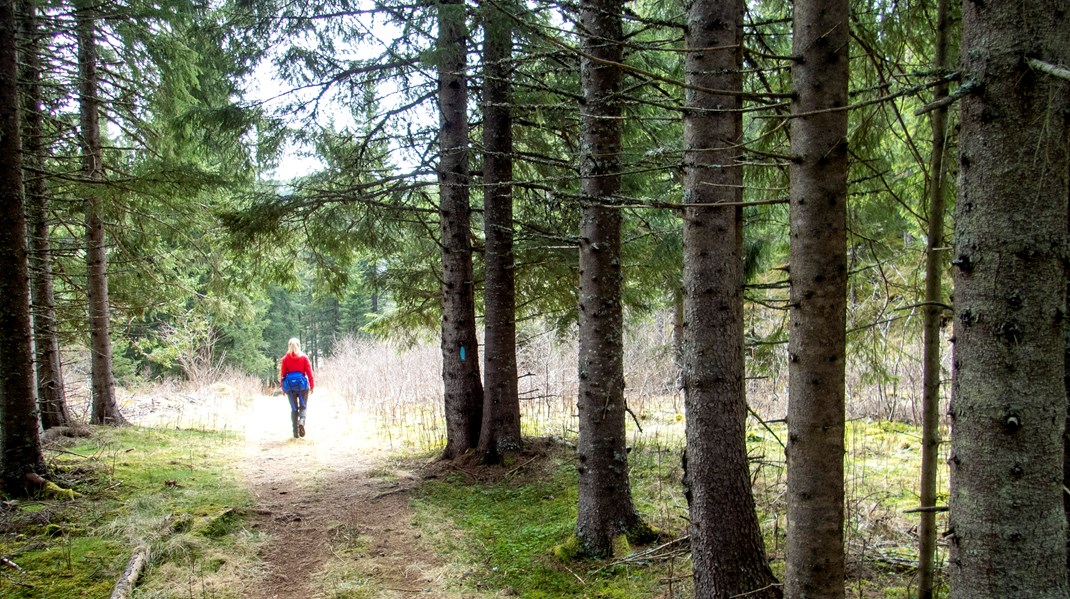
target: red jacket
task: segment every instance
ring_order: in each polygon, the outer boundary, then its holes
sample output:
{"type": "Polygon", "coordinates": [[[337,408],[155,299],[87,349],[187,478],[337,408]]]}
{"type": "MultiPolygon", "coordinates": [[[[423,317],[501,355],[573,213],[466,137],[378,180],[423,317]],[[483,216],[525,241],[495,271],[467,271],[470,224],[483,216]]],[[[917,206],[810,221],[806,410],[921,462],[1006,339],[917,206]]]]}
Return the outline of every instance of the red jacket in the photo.
{"type": "Polygon", "coordinates": [[[282,357],[280,364],[280,380],[288,374],[292,372],[303,372],[308,379],[310,392],[314,389],[314,379],[311,365],[307,356],[288,353],[282,357]]]}

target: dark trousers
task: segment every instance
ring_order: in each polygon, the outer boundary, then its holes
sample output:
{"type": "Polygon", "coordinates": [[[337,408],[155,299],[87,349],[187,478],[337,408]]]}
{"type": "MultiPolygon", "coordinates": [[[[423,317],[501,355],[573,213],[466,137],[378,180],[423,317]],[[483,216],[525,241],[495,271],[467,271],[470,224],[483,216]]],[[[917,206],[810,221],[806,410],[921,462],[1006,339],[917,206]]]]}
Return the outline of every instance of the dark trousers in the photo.
{"type": "Polygon", "coordinates": [[[308,390],[293,390],[287,392],[288,397],[291,409],[291,418],[293,433],[296,437],[298,435],[299,425],[303,425],[305,421],[305,415],[307,406],[308,390]]]}

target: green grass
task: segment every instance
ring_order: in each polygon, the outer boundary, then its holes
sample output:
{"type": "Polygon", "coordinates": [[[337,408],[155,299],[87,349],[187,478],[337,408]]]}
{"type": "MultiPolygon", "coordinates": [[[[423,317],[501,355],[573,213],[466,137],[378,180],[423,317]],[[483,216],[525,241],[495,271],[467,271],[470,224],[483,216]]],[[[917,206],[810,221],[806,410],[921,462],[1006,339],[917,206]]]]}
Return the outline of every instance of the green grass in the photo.
{"type": "MultiPolygon", "coordinates": [[[[530,475],[488,483],[474,482],[471,476],[454,475],[424,484],[415,502],[417,524],[436,551],[460,573],[454,576],[470,591],[512,589],[517,596],[535,599],[553,597],[640,597],[667,596],[666,579],[675,576],[674,597],[690,597],[686,554],[671,562],[644,559],[607,567],[608,562],[561,562],[552,555],[554,548],[568,542],[576,516],[576,473],[571,461],[572,450],[560,450],[530,475]],[[480,581],[478,588],[466,581],[480,581]]],[[[917,517],[904,511],[918,506],[917,487],[920,462],[920,430],[900,423],[857,420],[846,423],[846,535],[851,576],[846,583],[850,596],[869,598],[908,597],[913,584],[917,517]]],[[[633,499],[646,521],[673,537],[686,534],[687,507],[680,485],[680,444],[634,436],[629,460],[633,499]]],[[[757,509],[773,571],[782,576],[786,522],[784,450],[779,441],[788,438],[782,422],[767,429],[754,425],[748,432],[748,452],[751,457],[757,509]]],[[[940,476],[946,490],[947,468],[942,465],[940,476]]],[[[946,526],[946,514],[940,514],[937,526],[946,526]]],[[[944,493],[937,502],[947,502],[944,493]]]]}
{"type": "Polygon", "coordinates": [[[553,549],[571,538],[576,518],[576,470],[562,458],[552,458],[537,474],[521,479],[484,484],[453,476],[424,484],[414,503],[417,524],[426,533],[436,550],[451,562],[464,564],[466,580],[478,580],[482,589],[511,589],[516,596],[533,599],[568,597],[588,597],[601,599],[654,596],[662,578],[668,574],[664,564],[629,565],[587,561],[563,563],[553,556],[553,549]]]}
{"type": "Polygon", "coordinates": [[[153,558],[138,583],[139,597],[188,597],[195,587],[195,596],[241,597],[235,586],[239,574],[255,556],[255,537],[244,530],[244,513],[253,501],[232,468],[232,454],[240,450],[236,436],[200,431],[94,427],[93,436],[65,449],[46,452],[55,482],[80,494],[73,500],[32,500],[16,502],[0,535],[0,554],[20,566],[23,570],[4,569],[0,578],[0,595],[12,598],[69,597],[108,597],[136,545],[149,543],[153,558]]]}

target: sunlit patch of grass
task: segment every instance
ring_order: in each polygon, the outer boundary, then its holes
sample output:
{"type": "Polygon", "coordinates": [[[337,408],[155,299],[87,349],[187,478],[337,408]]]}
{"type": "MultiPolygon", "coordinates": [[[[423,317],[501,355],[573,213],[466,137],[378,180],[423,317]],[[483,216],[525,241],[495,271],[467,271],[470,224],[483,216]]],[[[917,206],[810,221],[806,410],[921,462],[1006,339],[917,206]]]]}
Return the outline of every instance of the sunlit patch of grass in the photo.
{"type": "MultiPolygon", "coordinates": [[[[860,419],[847,422],[845,436],[845,537],[849,575],[848,588],[858,597],[905,597],[916,567],[918,515],[906,512],[919,506],[918,490],[921,455],[921,433],[918,427],[902,423],[860,419]],[[884,589],[899,589],[898,593],[887,594],[884,589]]],[[[784,449],[776,439],[786,440],[786,427],[782,422],[770,425],[771,431],[752,427],[748,434],[748,448],[754,474],[756,502],[774,572],[780,576],[783,568],[783,549],[786,521],[786,487],[784,449]]],[[[946,505],[948,468],[943,457],[939,461],[937,503],[946,505]]],[[[937,530],[947,527],[946,514],[937,514],[937,530]]],[[[946,563],[946,548],[939,547],[938,563],[946,563]]]]}
{"type": "Polygon", "coordinates": [[[0,537],[0,554],[23,567],[22,572],[6,572],[0,583],[6,597],[100,597],[109,595],[135,546],[145,543],[151,547],[151,560],[138,585],[139,597],[186,597],[195,588],[194,596],[238,597],[242,574],[247,575],[255,559],[256,536],[246,532],[243,526],[246,510],[253,500],[233,471],[232,458],[238,439],[234,435],[180,430],[158,430],[125,427],[94,429],[93,436],[63,450],[48,452],[56,481],[82,494],[71,502],[42,501],[23,504],[12,517],[17,522],[0,537]]]}
{"type": "MultiPolygon", "coordinates": [[[[663,563],[562,562],[552,552],[573,535],[576,518],[577,493],[575,468],[564,456],[550,456],[545,466],[522,478],[503,480],[490,484],[456,476],[424,484],[414,503],[417,524],[438,552],[448,560],[462,562],[468,569],[461,584],[479,581],[479,589],[507,589],[521,597],[539,598],[560,597],[654,597],[668,571],[663,563]]],[[[637,469],[644,478],[656,476],[641,464],[637,469]]],[[[643,464],[656,464],[656,458],[644,459],[643,464]]]]}

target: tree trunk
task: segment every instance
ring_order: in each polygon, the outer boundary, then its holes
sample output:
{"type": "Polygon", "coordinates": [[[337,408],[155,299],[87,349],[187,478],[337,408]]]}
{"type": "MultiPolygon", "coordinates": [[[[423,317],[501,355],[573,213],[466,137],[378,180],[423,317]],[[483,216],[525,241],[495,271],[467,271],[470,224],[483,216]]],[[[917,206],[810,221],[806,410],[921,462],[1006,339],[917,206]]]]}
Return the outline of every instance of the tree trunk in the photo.
{"type": "Polygon", "coordinates": [[[740,96],[720,96],[693,90],[698,88],[742,91],[742,44],[744,1],[690,0],[684,4],[687,12],[685,74],[688,86],[684,118],[684,202],[698,204],[731,203],[735,207],[696,207],[685,210],[684,235],[684,271],[683,384],[686,407],[687,468],[691,542],[695,596],[701,599],[724,599],[743,596],[759,599],[781,596],[768,563],[753,500],[745,437],[747,409],[744,382],[743,265],[742,174],[742,102],[740,96]]]}
{"type": "Polygon", "coordinates": [[[954,380],[951,405],[952,433],[949,572],[952,598],[996,597],[1065,598],[1068,594],[1062,478],[1062,436],[1066,418],[1063,345],[1066,322],[1066,234],[1070,171],[1070,83],[1029,67],[1028,58],[1070,66],[1070,37],[1066,33],[1067,7],[1063,0],[1025,0],[1012,3],[964,3],[961,66],[963,81],[976,85],[976,91],[963,97],[960,140],[960,183],[955,232],[954,380]]]}
{"type": "Polygon", "coordinates": [[[16,23],[13,0],[0,0],[0,216],[4,225],[0,229],[0,294],[4,299],[0,311],[0,353],[4,361],[0,374],[0,460],[4,492],[13,495],[25,495],[24,477],[30,473],[45,474],[46,466],[42,451],[35,400],[33,376],[27,248],[25,226],[22,165],[20,144],[16,23]]]}
{"type": "Polygon", "coordinates": [[[90,339],[92,400],[91,423],[117,425],[125,422],[118,409],[115,397],[110,336],[110,312],[107,273],[107,255],[106,238],[102,216],[102,204],[97,188],[103,179],[101,132],[99,123],[100,99],[98,94],[96,26],[95,7],[80,1],[77,5],[77,30],[80,88],[81,138],[83,157],[83,174],[88,192],[84,201],[86,225],[86,262],[87,266],[90,339]]]}
{"type": "Polygon", "coordinates": [[[441,340],[447,443],[442,458],[451,459],[477,447],[482,417],[483,392],[479,369],[479,353],[475,322],[474,283],[470,229],[466,61],[467,41],[464,0],[441,0],[438,6],[438,25],[440,136],[439,178],[442,273],[442,317],[441,340]]]}
{"type": "Polygon", "coordinates": [[[591,556],[610,556],[614,538],[637,529],[642,523],[631,499],[626,441],[623,363],[623,342],[621,246],[621,212],[613,206],[620,187],[620,158],[622,133],[620,100],[622,47],[622,0],[584,0],[581,4],[580,26],[586,55],[580,63],[584,99],[581,103],[581,188],[583,193],[579,247],[580,270],[578,352],[578,404],[579,422],[578,457],[578,510],[576,532],[582,551],[591,556]]]}
{"type": "Polygon", "coordinates": [[[40,55],[43,50],[36,6],[32,1],[20,0],[20,27],[25,51],[22,55],[20,77],[23,92],[22,107],[23,136],[26,162],[25,185],[30,244],[29,261],[31,288],[34,344],[36,352],[37,393],[41,425],[45,430],[71,423],[66,403],[54,302],[48,216],[48,192],[45,181],[45,166],[46,148],[43,140],[40,55]]]}
{"type": "Polygon", "coordinates": [[[511,19],[499,5],[485,6],[483,125],[484,222],[486,254],[484,362],[485,391],[482,426],[478,450],[485,462],[497,462],[504,452],[515,452],[521,448],[520,418],[516,350],[515,293],[513,242],[511,97],[512,59],[511,19]]]}
{"type": "Polygon", "coordinates": [[[799,0],[795,3],[792,76],[794,92],[791,137],[790,245],[789,390],[787,460],[788,526],[786,545],[785,597],[794,598],[840,598],[844,596],[844,428],[845,370],[847,110],[849,13],[847,0],[799,0]]]}
{"type": "MultiPolygon", "coordinates": [[[[922,448],[919,506],[926,508],[936,506],[938,454],[940,444],[941,326],[944,299],[942,288],[942,275],[945,262],[943,244],[946,181],[944,163],[947,107],[940,107],[933,111],[930,118],[933,137],[929,184],[929,216],[927,241],[925,303],[923,315],[923,353],[922,448]]],[[[920,514],[918,534],[919,538],[918,599],[933,599],[935,583],[935,559],[937,532],[935,512],[923,510],[920,514]]],[[[948,69],[949,7],[948,0],[938,0],[935,64],[938,73],[948,69]]],[[[940,83],[934,90],[934,101],[948,96],[948,84],[940,83]]]]}

